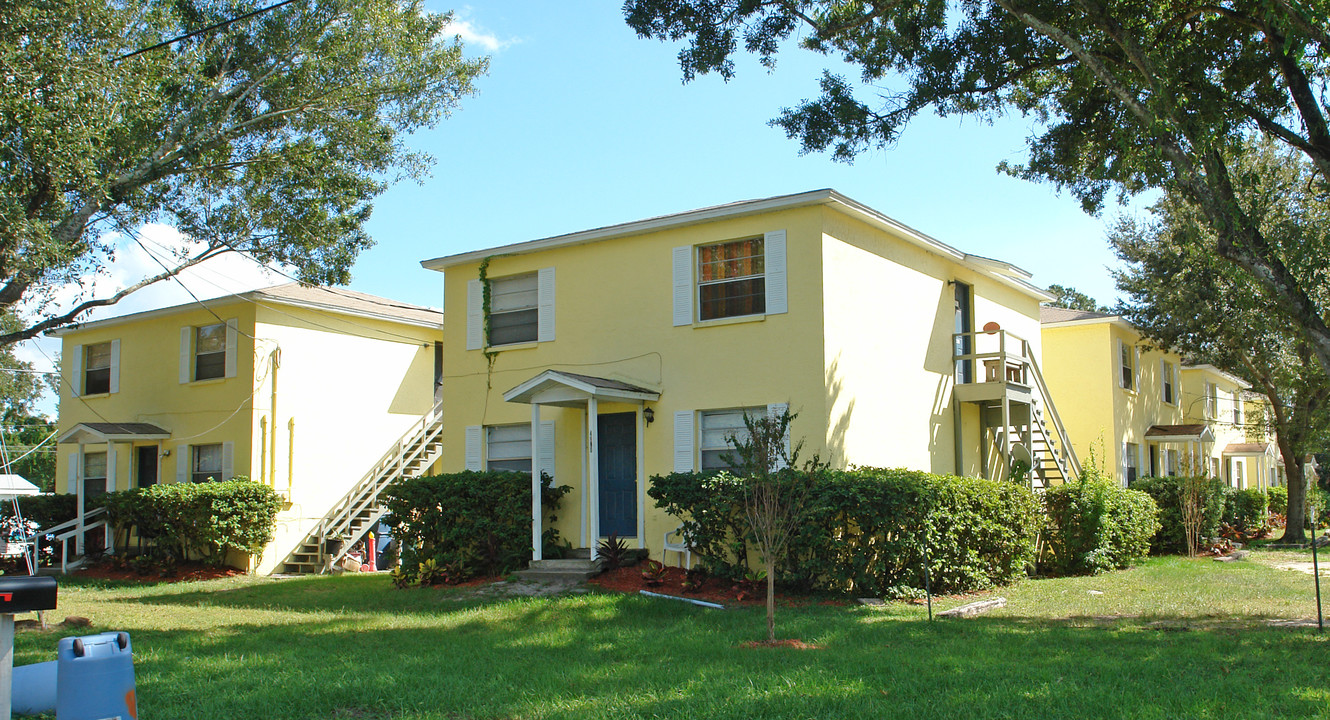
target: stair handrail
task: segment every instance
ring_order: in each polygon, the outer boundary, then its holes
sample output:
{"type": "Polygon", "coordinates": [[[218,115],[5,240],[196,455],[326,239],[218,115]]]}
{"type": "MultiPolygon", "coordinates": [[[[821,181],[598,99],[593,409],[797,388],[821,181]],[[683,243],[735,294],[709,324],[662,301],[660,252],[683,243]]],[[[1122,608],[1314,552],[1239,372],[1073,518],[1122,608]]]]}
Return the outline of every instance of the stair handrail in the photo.
{"type": "Polygon", "coordinates": [[[424,456],[428,447],[441,433],[441,424],[436,421],[427,425],[409,439],[404,452],[400,447],[398,452],[389,463],[382,461],[357,484],[361,491],[353,498],[343,498],[344,505],[340,510],[335,522],[331,523],[326,529],[328,536],[335,536],[345,529],[349,529],[353,519],[361,512],[372,507],[382,490],[398,475],[400,470],[408,466],[415,460],[424,456]]]}
{"type": "Polygon", "coordinates": [[[1072,473],[1078,478],[1082,475],[1082,467],[1071,443],[1069,436],[1057,410],[1055,403],[1043,377],[1038,363],[1035,359],[1029,341],[1022,340],[1024,357],[1032,371],[1032,375],[1035,380],[1035,386],[1044,401],[1046,414],[1050,418],[1058,437],[1060,447],[1058,449],[1068,461],[1072,473]]]}
{"type": "Polygon", "coordinates": [[[400,467],[406,464],[398,462],[403,454],[403,447],[409,447],[420,436],[427,436],[431,428],[439,424],[442,416],[442,400],[434,404],[428,412],[417,419],[411,425],[370,468],[352,488],[331,506],[329,510],[310,534],[316,536],[322,541],[333,535],[333,530],[344,524],[344,519],[355,515],[349,511],[362,494],[372,490],[375,496],[387,483],[384,478],[392,478],[392,473],[386,471],[396,466],[400,467]]]}

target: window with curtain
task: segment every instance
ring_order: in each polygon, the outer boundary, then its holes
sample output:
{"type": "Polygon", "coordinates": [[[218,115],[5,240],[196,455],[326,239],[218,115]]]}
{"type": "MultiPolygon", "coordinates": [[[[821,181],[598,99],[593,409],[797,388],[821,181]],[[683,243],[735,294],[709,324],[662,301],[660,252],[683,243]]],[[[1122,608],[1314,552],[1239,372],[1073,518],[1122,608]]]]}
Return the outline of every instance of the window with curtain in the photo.
{"type": "Polygon", "coordinates": [[[110,384],[112,347],[110,342],[86,345],[84,349],[85,365],[84,385],[83,394],[90,395],[106,393],[110,393],[110,384]]]}
{"type": "Polygon", "coordinates": [[[492,426],[486,427],[486,469],[492,471],[503,471],[520,472],[530,474],[532,470],[531,424],[518,424],[516,425],[492,426]]]}
{"type": "Polygon", "coordinates": [[[701,321],[766,313],[766,303],[764,241],[762,237],[747,239],[697,247],[699,316],[701,321]]]}
{"type": "Polygon", "coordinates": [[[491,300],[490,308],[489,345],[494,346],[538,341],[539,316],[538,277],[535,273],[490,279],[491,300]]]}
{"type": "Polygon", "coordinates": [[[194,380],[221,378],[225,376],[226,368],[225,362],[227,329],[224,322],[195,328],[195,369],[194,380]]]}
{"type": "Polygon", "coordinates": [[[191,481],[197,483],[227,480],[223,476],[223,444],[211,444],[209,445],[196,445],[191,448],[191,481]]]}

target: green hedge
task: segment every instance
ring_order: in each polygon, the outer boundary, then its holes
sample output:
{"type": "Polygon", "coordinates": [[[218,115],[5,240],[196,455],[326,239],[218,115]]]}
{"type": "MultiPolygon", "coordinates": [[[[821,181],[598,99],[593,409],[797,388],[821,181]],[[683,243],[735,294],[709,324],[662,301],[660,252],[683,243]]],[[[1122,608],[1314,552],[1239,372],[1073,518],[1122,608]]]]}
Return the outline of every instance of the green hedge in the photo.
{"type": "Polygon", "coordinates": [[[74,519],[77,515],[77,494],[43,494],[32,496],[22,496],[18,498],[20,509],[26,520],[37,522],[41,528],[48,528],[74,519]]]}
{"type": "MultiPolygon", "coordinates": [[[[780,569],[780,582],[796,587],[883,596],[909,595],[925,587],[925,536],[933,591],[941,593],[966,592],[1010,583],[1021,575],[1033,560],[1035,539],[1039,524],[1037,498],[1024,486],[1012,483],[937,475],[902,469],[859,468],[819,473],[807,499],[797,535],[791,540],[789,558],[780,569]]],[[[738,486],[710,474],[679,473],[653,477],[648,494],[670,514],[684,518],[685,533],[709,571],[733,577],[747,570],[747,548],[738,486]]]]}
{"type": "Polygon", "coordinates": [[[1222,522],[1234,530],[1249,538],[1263,535],[1268,529],[1269,506],[1267,493],[1258,489],[1239,490],[1231,488],[1224,488],[1224,506],[1222,522]]]}
{"type": "MultiPolygon", "coordinates": [[[[1159,510],[1160,529],[1151,542],[1151,552],[1158,554],[1185,554],[1188,550],[1180,502],[1182,483],[1188,478],[1171,477],[1144,478],[1132,484],[1131,488],[1149,494],[1154,500],[1159,510]]],[[[1224,507],[1224,486],[1221,480],[1203,477],[1204,487],[1202,500],[1204,509],[1199,535],[1201,539],[1217,537],[1224,507]]]]}
{"type": "Polygon", "coordinates": [[[109,493],[102,498],[111,526],[126,534],[133,530],[146,554],[169,561],[197,558],[211,564],[223,564],[231,551],[253,555],[261,554],[274,535],[276,517],[281,505],[281,498],[268,486],[241,478],[223,482],[158,484],[145,488],[109,493]]]}
{"type": "Polygon", "coordinates": [[[1286,486],[1275,486],[1268,489],[1267,497],[1268,507],[1271,513],[1281,515],[1287,515],[1288,497],[1288,491],[1286,486]]]}
{"type": "Polygon", "coordinates": [[[1053,575],[1090,574],[1127,567],[1148,555],[1152,541],[1160,529],[1159,509],[1150,495],[1103,480],[1088,480],[1049,488],[1043,496],[1047,517],[1043,552],[1039,560],[1040,572],[1053,575]]]}
{"type": "MultiPolygon", "coordinates": [[[[403,572],[409,582],[433,581],[433,570],[422,579],[420,570],[423,563],[439,570],[438,579],[455,581],[479,575],[499,575],[523,567],[531,557],[531,503],[532,479],[528,474],[513,472],[466,472],[398,480],[383,491],[395,539],[400,545],[403,572]]],[[[559,540],[552,526],[561,497],[571,490],[569,486],[553,487],[547,475],[542,500],[546,515],[544,541],[548,547],[559,540]]]]}

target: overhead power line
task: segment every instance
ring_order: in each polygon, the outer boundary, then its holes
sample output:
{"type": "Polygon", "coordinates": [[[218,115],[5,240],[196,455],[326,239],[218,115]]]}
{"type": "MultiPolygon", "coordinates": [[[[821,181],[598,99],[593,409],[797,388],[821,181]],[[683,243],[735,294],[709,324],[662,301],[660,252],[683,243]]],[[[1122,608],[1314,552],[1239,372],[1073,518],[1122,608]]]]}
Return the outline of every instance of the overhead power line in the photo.
{"type": "Polygon", "coordinates": [[[198,30],[158,43],[154,45],[136,50],[121,56],[111,62],[116,63],[134,56],[172,45],[177,42],[192,38],[230,25],[241,20],[256,16],[292,3],[297,0],[284,0],[273,5],[258,9],[227,20],[222,21],[198,30]]]}

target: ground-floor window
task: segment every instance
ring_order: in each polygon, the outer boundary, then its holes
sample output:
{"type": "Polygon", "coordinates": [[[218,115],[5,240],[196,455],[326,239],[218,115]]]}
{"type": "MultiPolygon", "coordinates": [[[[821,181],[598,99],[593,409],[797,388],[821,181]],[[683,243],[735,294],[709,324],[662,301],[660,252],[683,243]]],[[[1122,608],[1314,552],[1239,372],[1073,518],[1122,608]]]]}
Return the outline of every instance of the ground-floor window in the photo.
{"type": "Polygon", "coordinates": [[[1167,476],[1177,476],[1179,467],[1179,452],[1175,449],[1164,449],[1165,471],[1167,476]]]}
{"type": "Polygon", "coordinates": [[[227,480],[223,476],[223,445],[219,444],[197,445],[191,447],[191,481],[197,483],[227,480]]]}
{"type": "Polygon", "coordinates": [[[1131,485],[1136,481],[1138,474],[1137,462],[1139,446],[1134,443],[1125,443],[1123,460],[1124,470],[1124,474],[1127,485],[1131,485]]]}
{"type": "Polygon", "coordinates": [[[745,414],[754,417],[765,417],[768,409],[764,406],[701,412],[701,436],[700,449],[702,470],[717,470],[730,469],[733,463],[738,461],[733,452],[732,438],[742,441],[747,440],[749,435],[744,419],[745,414]]]}
{"type": "Polygon", "coordinates": [[[518,424],[516,425],[492,426],[486,427],[486,469],[490,471],[503,471],[532,473],[531,424],[518,424]]]}
{"type": "Polygon", "coordinates": [[[85,498],[95,497],[106,494],[108,472],[106,452],[86,452],[83,457],[83,482],[85,498]]]}

